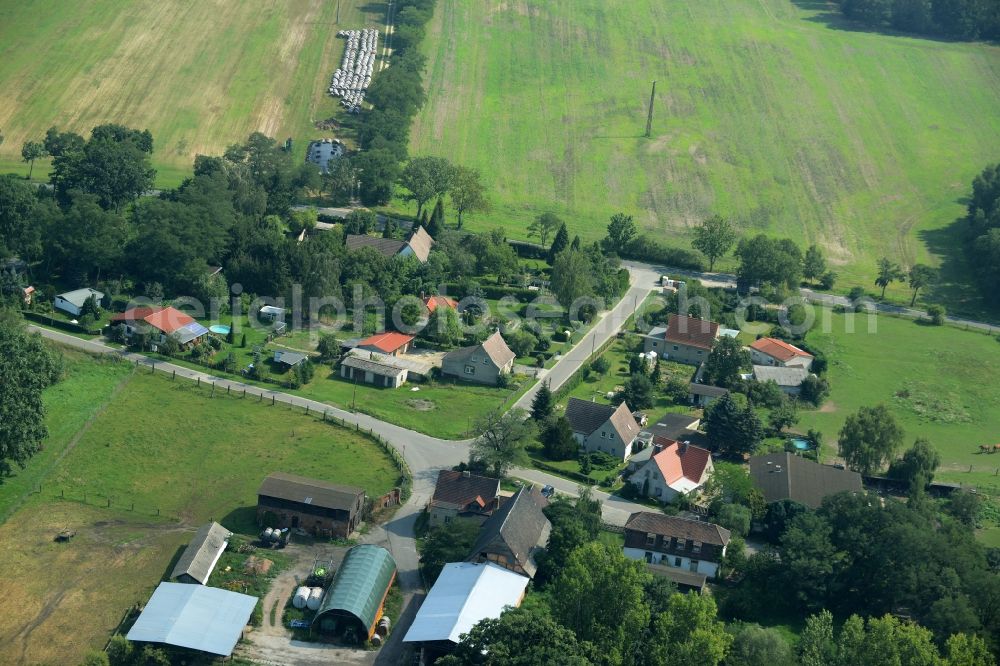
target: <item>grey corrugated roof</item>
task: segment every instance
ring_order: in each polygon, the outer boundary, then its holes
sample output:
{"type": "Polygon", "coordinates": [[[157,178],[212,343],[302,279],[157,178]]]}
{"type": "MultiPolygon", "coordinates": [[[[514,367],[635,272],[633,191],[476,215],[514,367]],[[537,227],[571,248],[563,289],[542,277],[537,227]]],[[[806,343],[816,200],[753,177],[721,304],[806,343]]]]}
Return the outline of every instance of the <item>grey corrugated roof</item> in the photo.
{"type": "Polygon", "coordinates": [[[293,367],[309,358],[307,354],[303,353],[285,350],[274,350],[274,361],[293,367]]]}
{"type": "Polygon", "coordinates": [[[105,296],[102,292],[89,288],[83,288],[56,295],[57,297],[70,303],[78,308],[83,306],[86,301],[90,296],[94,296],[96,300],[100,301],[105,296]]]}
{"type": "Polygon", "coordinates": [[[720,397],[729,393],[729,390],[724,388],[714,386],[695,383],[689,383],[689,393],[708,397],[720,397]]]}
{"type": "Polygon", "coordinates": [[[661,575],[678,584],[702,590],[705,586],[707,581],[707,576],[702,574],[667,565],[657,564],[647,564],[647,568],[653,573],[661,575]]]}
{"type": "Polygon", "coordinates": [[[392,363],[376,361],[371,358],[364,358],[354,355],[347,355],[341,362],[345,367],[356,368],[371,372],[377,375],[395,377],[405,370],[392,363]]]}
{"type": "Polygon", "coordinates": [[[163,643],[218,655],[227,656],[231,654],[259,598],[213,587],[166,582],[161,582],[127,635],[128,640],[133,641],[163,643]]]}
{"type": "Polygon", "coordinates": [[[264,480],[258,492],[261,495],[327,508],[349,511],[354,508],[357,497],[364,494],[364,490],[359,487],[333,484],[322,481],[275,471],[264,480]]]}
{"type": "Polygon", "coordinates": [[[862,492],[862,481],[859,473],[820,464],[785,451],[762,456],[754,456],[750,458],[750,473],[754,482],[761,490],[767,502],[790,499],[812,508],[819,507],[824,497],[845,491],[862,492]]]}
{"type": "Polygon", "coordinates": [[[804,368],[798,367],[789,367],[754,365],[753,370],[754,378],[759,382],[774,381],[780,386],[795,387],[801,385],[804,380],[810,375],[809,371],[804,368]]]}
{"type": "Polygon", "coordinates": [[[537,569],[534,559],[535,548],[544,548],[550,523],[542,511],[547,502],[535,489],[523,486],[484,523],[468,561],[475,561],[482,552],[498,537],[503,541],[514,555],[518,564],[532,577],[537,569]]]}
{"type": "Polygon", "coordinates": [[[218,560],[227,545],[232,533],[216,522],[210,522],[200,528],[182,554],[171,574],[171,580],[186,574],[202,584],[207,584],[208,579],[218,560]]]}

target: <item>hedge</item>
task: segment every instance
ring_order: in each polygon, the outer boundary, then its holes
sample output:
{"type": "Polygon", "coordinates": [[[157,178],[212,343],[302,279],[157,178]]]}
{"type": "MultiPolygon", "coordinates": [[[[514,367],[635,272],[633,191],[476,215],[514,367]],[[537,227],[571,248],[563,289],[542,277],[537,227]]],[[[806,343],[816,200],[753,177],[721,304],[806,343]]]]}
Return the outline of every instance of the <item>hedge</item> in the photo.
{"type": "Polygon", "coordinates": [[[96,336],[101,334],[101,329],[91,330],[77,324],[72,323],[63,319],[54,318],[52,316],[30,311],[22,311],[23,316],[27,319],[41,323],[47,326],[64,330],[74,333],[79,333],[96,336]]]}
{"type": "Polygon", "coordinates": [[[660,241],[645,235],[642,235],[632,240],[621,254],[623,258],[662,264],[666,267],[702,271],[706,268],[703,256],[692,250],[668,246],[660,241]]]}
{"type": "Polygon", "coordinates": [[[567,477],[573,480],[590,485],[597,483],[590,477],[578,472],[567,471],[537,460],[532,460],[533,466],[543,471],[550,472],[557,475],[567,477]]]}
{"type": "Polygon", "coordinates": [[[547,259],[549,250],[543,246],[533,243],[508,239],[507,242],[515,251],[520,258],[533,259],[547,259]]]}

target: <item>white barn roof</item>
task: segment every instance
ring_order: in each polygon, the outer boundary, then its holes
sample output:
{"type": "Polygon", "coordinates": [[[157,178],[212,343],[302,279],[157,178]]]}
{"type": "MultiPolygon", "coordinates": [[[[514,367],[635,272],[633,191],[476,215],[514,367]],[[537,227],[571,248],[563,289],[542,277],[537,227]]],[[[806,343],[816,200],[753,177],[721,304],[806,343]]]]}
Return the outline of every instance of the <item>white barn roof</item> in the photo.
{"type": "Polygon", "coordinates": [[[448,563],[444,568],[425,599],[404,638],[404,642],[447,641],[458,643],[462,634],[469,632],[476,623],[487,618],[498,618],[506,606],[519,606],[529,579],[491,563],[448,563]]]}
{"type": "Polygon", "coordinates": [[[162,582],[158,586],[136,622],[126,636],[131,641],[163,643],[224,656],[231,654],[242,633],[258,600],[254,597],[217,588],[178,583],[162,582]]]}

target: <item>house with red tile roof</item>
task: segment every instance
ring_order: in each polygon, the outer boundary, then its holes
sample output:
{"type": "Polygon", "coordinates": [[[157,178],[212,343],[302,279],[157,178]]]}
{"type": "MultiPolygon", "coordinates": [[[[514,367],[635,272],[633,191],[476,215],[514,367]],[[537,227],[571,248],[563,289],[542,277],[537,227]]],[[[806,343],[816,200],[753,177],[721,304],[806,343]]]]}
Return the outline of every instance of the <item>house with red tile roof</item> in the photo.
{"type": "Polygon", "coordinates": [[[155,331],[159,335],[154,337],[153,342],[164,343],[168,337],[174,338],[181,346],[192,344],[208,333],[208,329],[203,326],[188,315],[172,307],[136,307],[115,315],[110,318],[111,325],[120,324],[125,326],[125,332],[128,337],[139,331],[155,331]]]}
{"type": "Polygon", "coordinates": [[[364,351],[374,352],[394,356],[401,354],[405,354],[409,349],[415,336],[393,331],[379,333],[359,341],[355,348],[364,351]]]}
{"type": "Polygon", "coordinates": [[[778,367],[798,367],[810,370],[814,359],[813,355],[780,339],[764,337],[757,340],[749,346],[752,362],[755,365],[778,367]]]}
{"type": "Polygon", "coordinates": [[[458,302],[452,298],[442,295],[431,295],[423,298],[423,302],[429,314],[432,313],[439,307],[445,307],[457,310],[458,302]]]}
{"type": "Polygon", "coordinates": [[[720,334],[720,327],[718,323],[683,315],[671,314],[666,327],[653,328],[645,337],[644,348],[645,353],[655,352],[662,358],[687,364],[697,365],[707,360],[720,334]]]}
{"type": "Polygon", "coordinates": [[[629,480],[642,495],[667,503],[681,493],[690,493],[702,487],[712,473],[714,468],[710,452],[706,449],[683,442],[674,441],[654,435],[652,442],[653,453],[645,464],[638,468],[629,480]]]}

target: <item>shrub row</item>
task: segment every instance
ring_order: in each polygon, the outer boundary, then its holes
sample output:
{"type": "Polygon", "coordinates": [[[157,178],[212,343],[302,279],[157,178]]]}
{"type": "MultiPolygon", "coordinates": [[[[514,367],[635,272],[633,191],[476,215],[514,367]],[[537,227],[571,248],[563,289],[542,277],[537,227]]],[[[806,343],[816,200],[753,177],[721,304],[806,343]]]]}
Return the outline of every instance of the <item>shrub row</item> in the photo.
{"type": "Polygon", "coordinates": [[[92,330],[71,322],[45,314],[29,311],[22,311],[23,316],[27,319],[55,328],[74,333],[79,333],[96,336],[101,334],[101,329],[92,330]]]}
{"type": "Polygon", "coordinates": [[[622,258],[661,264],[667,267],[703,271],[706,267],[702,255],[692,250],[668,246],[660,241],[643,234],[629,243],[621,254],[622,258]]]}

